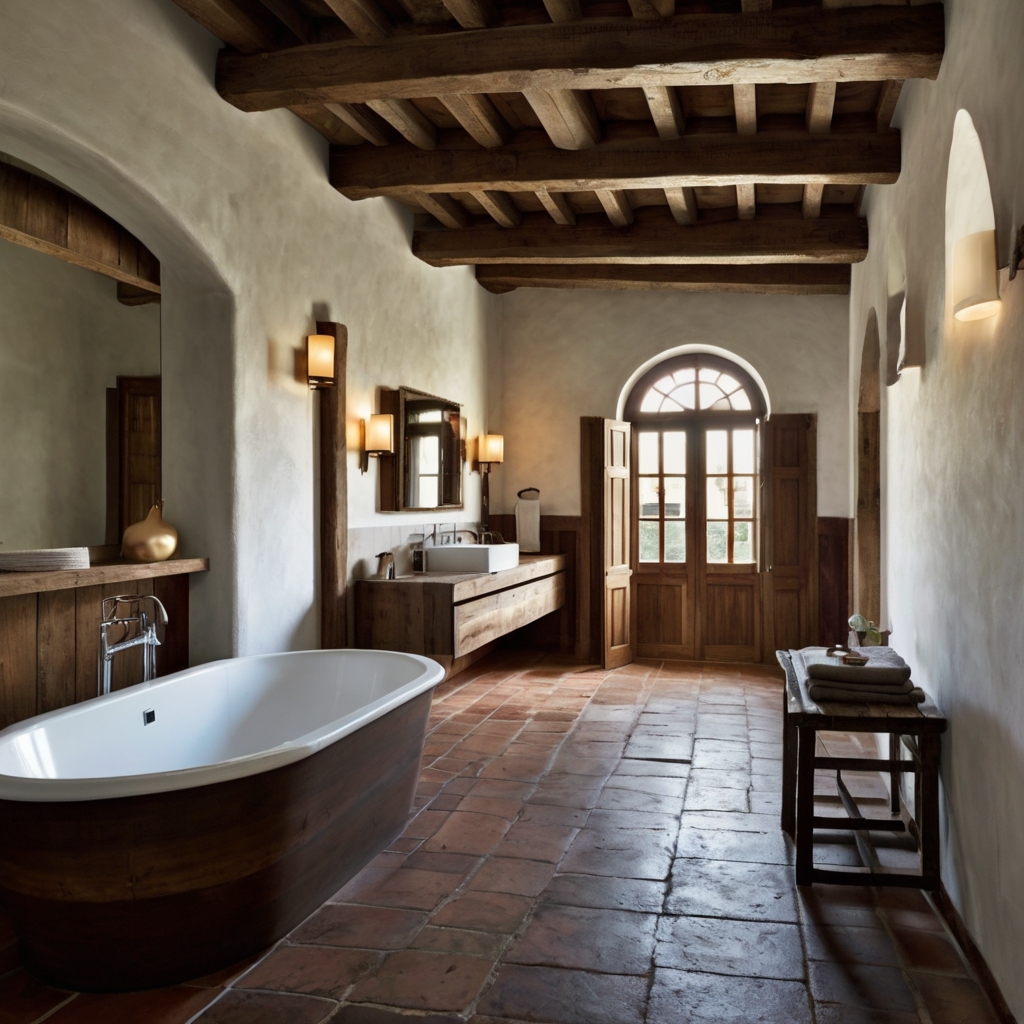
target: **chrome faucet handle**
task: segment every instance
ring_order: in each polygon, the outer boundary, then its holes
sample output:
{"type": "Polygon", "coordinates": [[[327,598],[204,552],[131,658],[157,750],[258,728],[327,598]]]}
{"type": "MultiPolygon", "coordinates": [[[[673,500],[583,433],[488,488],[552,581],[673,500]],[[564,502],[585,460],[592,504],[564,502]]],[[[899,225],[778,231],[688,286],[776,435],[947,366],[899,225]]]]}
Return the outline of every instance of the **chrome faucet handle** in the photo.
{"type": "Polygon", "coordinates": [[[161,601],[154,595],[148,594],[130,594],[105,598],[102,603],[102,615],[103,619],[111,622],[136,620],[146,616],[142,606],[148,603],[151,607],[151,617],[161,625],[166,625],[168,621],[167,612],[161,601]],[[128,608],[128,615],[118,615],[118,609],[125,604],[128,608]]]}

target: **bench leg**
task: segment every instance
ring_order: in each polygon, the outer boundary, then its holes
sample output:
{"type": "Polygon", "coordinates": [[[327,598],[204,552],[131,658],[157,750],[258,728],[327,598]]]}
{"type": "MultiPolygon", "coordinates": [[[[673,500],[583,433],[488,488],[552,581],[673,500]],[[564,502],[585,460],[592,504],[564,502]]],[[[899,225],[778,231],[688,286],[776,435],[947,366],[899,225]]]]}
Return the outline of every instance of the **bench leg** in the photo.
{"type": "Polygon", "coordinates": [[[798,885],[812,885],[814,836],[813,827],[814,805],[814,762],[816,743],[816,733],[813,728],[804,727],[797,730],[797,761],[796,824],[796,881],[798,885]]]}
{"type": "MultiPolygon", "coordinates": [[[[890,807],[893,814],[899,813],[901,804],[900,794],[901,774],[900,770],[892,770],[890,774],[890,807]]],[[[896,733],[889,733],[889,760],[894,762],[900,760],[901,744],[900,735],[896,733]]]]}
{"type": "Polygon", "coordinates": [[[795,840],[796,833],[797,765],[797,750],[798,740],[796,727],[791,724],[789,715],[787,695],[784,691],[783,698],[782,791],[781,808],[781,829],[795,840]]]}
{"type": "Polygon", "coordinates": [[[922,878],[928,882],[927,888],[937,888],[940,876],[939,799],[939,777],[940,737],[934,733],[924,733],[919,738],[921,760],[920,773],[920,797],[919,822],[921,841],[921,866],[922,878]]]}

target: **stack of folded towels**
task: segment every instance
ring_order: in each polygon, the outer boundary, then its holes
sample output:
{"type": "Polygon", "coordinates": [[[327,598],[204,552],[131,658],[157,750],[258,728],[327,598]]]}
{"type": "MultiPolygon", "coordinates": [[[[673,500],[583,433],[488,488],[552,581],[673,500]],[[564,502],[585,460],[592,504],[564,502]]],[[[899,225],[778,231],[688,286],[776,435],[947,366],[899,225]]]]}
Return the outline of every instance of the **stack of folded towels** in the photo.
{"type": "Polygon", "coordinates": [[[824,647],[811,647],[791,652],[794,668],[798,677],[807,687],[810,698],[816,700],[867,703],[920,704],[926,699],[924,692],[912,684],[910,667],[891,647],[852,648],[851,653],[868,659],[864,665],[844,664],[841,654],[829,655],[824,647]]]}

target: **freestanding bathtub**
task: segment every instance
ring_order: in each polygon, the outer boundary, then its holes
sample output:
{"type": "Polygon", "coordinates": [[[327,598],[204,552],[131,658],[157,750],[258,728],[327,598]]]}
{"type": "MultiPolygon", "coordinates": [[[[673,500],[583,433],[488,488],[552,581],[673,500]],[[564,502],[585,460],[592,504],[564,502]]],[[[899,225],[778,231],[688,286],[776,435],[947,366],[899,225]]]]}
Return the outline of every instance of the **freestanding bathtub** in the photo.
{"type": "Polygon", "coordinates": [[[445,671],[427,657],[389,652],[348,650],[289,653],[236,659],[207,664],[27,720],[0,732],[0,899],[12,913],[24,962],[32,972],[59,986],[88,990],[130,990],[175,983],[229,965],[277,940],[329,897],[405,827],[417,780],[432,692],[445,671]]]}

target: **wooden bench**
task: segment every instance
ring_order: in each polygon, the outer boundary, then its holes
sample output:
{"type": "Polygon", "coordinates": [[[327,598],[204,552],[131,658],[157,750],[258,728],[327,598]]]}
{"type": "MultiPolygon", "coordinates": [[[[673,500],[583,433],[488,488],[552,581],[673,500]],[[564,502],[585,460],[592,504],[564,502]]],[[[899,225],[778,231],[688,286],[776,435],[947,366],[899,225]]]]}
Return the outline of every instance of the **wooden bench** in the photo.
{"type": "Polygon", "coordinates": [[[796,884],[809,885],[815,882],[856,885],[907,886],[933,890],[939,889],[939,769],[941,736],[948,723],[932,703],[909,705],[834,702],[815,703],[797,677],[789,652],[777,651],[777,657],[786,673],[784,704],[782,827],[796,842],[796,884]],[[889,758],[818,757],[816,745],[818,731],[889,733],[889,758]],[[866,818],[842,778],[843,771],[881,771],[890,774],[890,818],[866,818]],[[825,869],[814,867],[814,830],[852,831],[864,869],[825,869]],[[920,854],[920,872],[915,874],[887,869],[880,864],[869,835],[872,831],[910,833],[920,854]],[[815,816],[815,769],[835,769],[839,797],[849,817],[815,816]],[[901,798],[900,776],[907,771],[915,776],[914,807],[912,815],[901,798]]]}

